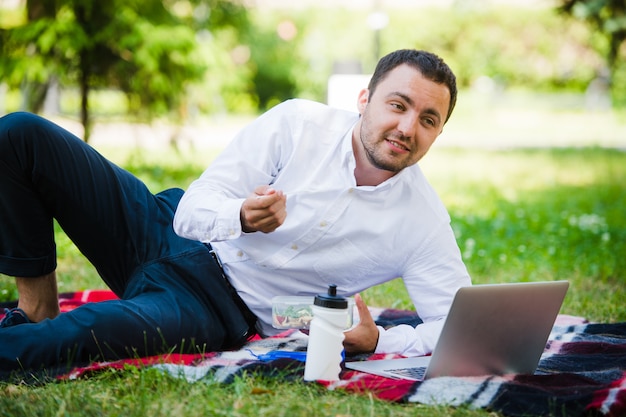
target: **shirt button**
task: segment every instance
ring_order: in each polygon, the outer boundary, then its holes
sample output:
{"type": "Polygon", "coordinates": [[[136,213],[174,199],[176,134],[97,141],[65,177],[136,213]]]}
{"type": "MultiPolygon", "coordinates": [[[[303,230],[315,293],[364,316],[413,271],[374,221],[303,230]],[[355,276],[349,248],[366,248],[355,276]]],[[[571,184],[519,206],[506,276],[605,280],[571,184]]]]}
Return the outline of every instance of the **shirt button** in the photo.
{"type": "Polygon", "coordinates": [[[241,250],[237,252],[237,256],[240,257],[244,256],[243,255],[243,253],[241,250]]]}
{"type": "Polygon", "coordinates": [[[299,249],[298,248],[297,244],[292,244],[291,249],[295,250],[299,249]]]}
{"type": "Polygon", "coordinates": [[[229,231],[229,235],[232,236],[236,233],[235,232],[234,229],[230,229],[229,231]]]}
{"type": "Polygon", "coordinates": [[[327,222],[325,221],[321,221],[319,225],[322,227],[326,227],[327,226],[327,222]]]}

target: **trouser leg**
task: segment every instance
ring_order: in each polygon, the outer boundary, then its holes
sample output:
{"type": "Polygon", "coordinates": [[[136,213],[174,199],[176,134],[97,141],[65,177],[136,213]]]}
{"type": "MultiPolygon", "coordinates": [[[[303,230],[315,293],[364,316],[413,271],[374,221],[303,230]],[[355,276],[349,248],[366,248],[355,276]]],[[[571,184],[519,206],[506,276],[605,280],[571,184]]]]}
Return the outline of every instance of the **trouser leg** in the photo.
{"type": "Polygon", "coordinates": [[[170,346],[190,337],[211,350],[237,343],[248,326],[234,304],[210,254],[202,244],[177,237],[170,223],[183,190],[172,190],[155,196],[137,178],[108,161],[86,144],[63,129],[37,116],[21,113],[0,118],[0,226],[3,232],[0,237],[0,273],[16,276],[41,276],[55,269],[56,259],[52,219],[56,218],[66,233],[92,263],[112,290],[124,300],[118,302],[81,308],[44,323],[0,330],[0,363],[32,368],[65,360],[61,353],[69,349],[83,360],[100,354],[86,341],[95,338],[101,347],[105,342],[112,346],[111,356],[127,356],[129,351],[144,346],[144,337],[150,339],[151,353],[156,353],[155,335],[162,333],[170,346]],[[164,299],[163,294],[174,294],[164,299]]]}
{"type": "Polygon", "coordinates": [[[201,314],[203,307],[200,300],[188,297],[188,292],[170,288],[152,288],[148,291],[128,300],[115,300],[87,304],[51,320],[47,319],[39,323],[18,325],[0,330],[0,379],[5,379],[15,372],[44,372],[53,376],[59,372],[63,373],[75,366],[82,366],[92,361],[110,361],[125,358],[145,357],[161,353],[200,353],[215,350],[220,346],[210,345],[209,340],[223,340],[225,331],[218,321],[206,314],[201,314]]]}
{"type": "Polygon", "coordinates": [[[2,232],[0,236],[0,272],[13,276],[40,276],[50,272],[56,267],[56,258],[52,218],[56,218],[65,232],[81,251],[94,265],[105,281],[118,296],[122,296],[127,279],[139,264],[159,256],[163,249],[160,241],[168,221],[160,208],[161,202],[153,196],[144,184],[131,174],[111,163],[82,141],[63,129],[35,115],[20,113],[6,116],[0,120],[0,217],[2,232]]]}

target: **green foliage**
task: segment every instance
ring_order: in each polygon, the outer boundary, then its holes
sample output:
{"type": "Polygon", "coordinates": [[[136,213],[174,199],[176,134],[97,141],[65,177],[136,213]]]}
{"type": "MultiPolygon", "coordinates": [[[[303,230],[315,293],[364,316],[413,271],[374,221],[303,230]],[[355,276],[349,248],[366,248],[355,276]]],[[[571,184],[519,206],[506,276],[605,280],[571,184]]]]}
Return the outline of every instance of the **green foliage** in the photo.
{"type": "MultiPolygon", "coordinates": [[[[602,39],[594,37],[593,31],[580,22],[564,19],[552,9],[518,8],[473,8],[460,5],[451,8],[429,7],[384,10],[390,19],[388,25],[380,31],[381,54],[400,48],[415,48],[432,50],[446,59],[456,73],[461,87],[471,86],[483,76],[491,77],[503,88],[520,88],[547,91],[583,91],[605,64],[601,53],[602,39]]],[[[365,73],[372,72],[377,59],[373,53],[375,49],[375,32],[366,24],[370,10],[348,9],[336,7],[331,14],[322,9],[254,10],[251,16],[255,25],[255,45],[253,49],[253,64],[270,77],[279,75],[293,83],[297,94],[324,101],[326,83],[335,62],[353,61],[359,64],[365,73]],[[297,36],[288,42],[281,40],[277,33],[280,23],[292,22],[297,29],[297,36]]],[[[278,85],[284,99],[291,95],[278,85]]],[[[264,84],[256,88],[269,88],[264,84]]]]}
{"type": "MultiPolygon", "coordinates": [[[[211,29],[217,32],[220,25],[242,24],[246,10],[237,3],[229,4],[228,10],[233,11],[234,18],[219,13],[209,14],[210,9],[226,4],[226,0],[219,1],[188,3],[191,14],[203,6],[206,12],[195,20],[179,10],[180,17],[171,12],[163,3],[144,0],[127,1],[113,0],[108,2],[63,0],[47,4],[40,0],[26,3],[29,19],[21,25],[2,31],[2,54],[0,58],[0,71],[5,75],[4,80],[10,87],[17,88],[26,83],[40,83],[45,89],[52,79],[58,79],[64,85],[76,85],[81,91],[81,118],[85,128],[85,138],[88,139],[90,122],[88,97],[91,90],[101,87],[120,89],[127,94],[129,103],[126,108],[135,116],[149,119],[179,109],[192,83],[201,79],[207,67],[196,41],[197,30],[210,24],[217,25],[211,29]],[[43,13],[35,12],[44,4],[50,6],[43,13]]],[[[43,101],[43,94],[29,110],[38,111],[43,101]]],[[[181,1],[170,6],[180,8],[181,1]]]]}
{"type": "Polygon", "coordinates": [[[297,43],[296,39],[284,40],[277,34],[276,19],[272,19],[269,23],[257,18],[257,27],[255,32],[247,42],[250,48],[250,60],[248,65],[251,69],[252,75],[253,94],[258,98],[259,109],[264,110],[274,106],[280,102],[297,95],[293,74],[293,65],[297,66],[300,58],[293,46],[297,43]]]}
{"type": "Polygon", "coordinates": [[[558,11],[589,23],[605,41],[600,50],[604,57],[610,73],[609,77],[612,82],[612,89],[614,104],[618,107],[626,106],[626,63],[626,54],[623,47],[626,43],[626,3],[622,0],[562,0],[558,11]]]}
{"type": "MultiPolygon", "coordinates": [[[[490,77],[501,88],[522,89],[536,91],[560,91],[583,92],[606,64],[602,52],[606,41],[582,22],[564,18],[553,9],[519,8],[473,8],[459,4],[454,8],[431,7],[385,10],[389,19],[388,25],[380,31],[381,54],[400,48],[415,48],[432,50],[446,59],[456,73],[461,87],[469,87],[485,76],[490,77]]],[[[250,65],[256,93],[262,108],[269,107],[264,104],[280,101],[295,95],[325,101],[327,79],[332,72],[334,63],[352,61],[360,65],[365,73],[371,72],[378,57],[374,57],[375,43],[375,32],[366,24],[370,10],[334,8],[332,13],[313,7],[306,9],[262,10],[254,9],[250,13],[254,26],[253,39],[242,39],[251,49],[250,65]],[[287,41],[279,36],[281,25],[292,22],[298,33],[287,41]]]]}
{"type": "Polygon", "coordinates": [[[133,24],[131,33],[120,38],[118,47],[129,54],[129,60],[117,60],[116,73],[130,75],[117,80],[119,88],[127,93],[129,100],[131,112],[137,115],[165,114],[169,110],[177,107],[184,96],[185,86],[191,81],[200,77],[204,70],[199,54],[195,53],[195,34],[191,29],[183,26],[171,27],[144,21],[133,24]]]}
{"type": "Polygon", "coordinates": [[[198,115],[211,115],[227,113],[254,113],[257,109],[257,102],[251,93],[252,89],[250,69],[233,57],[239,54],[247,55],[247,48],[239,43],[238,34],[232,29],[225,29],[217,33],[200,32],[197,36],[199,39],[197,52],[206,67],[201,79],[189,85],[186,91],[186,99],[181,117],[192,117],[198,115]]]}

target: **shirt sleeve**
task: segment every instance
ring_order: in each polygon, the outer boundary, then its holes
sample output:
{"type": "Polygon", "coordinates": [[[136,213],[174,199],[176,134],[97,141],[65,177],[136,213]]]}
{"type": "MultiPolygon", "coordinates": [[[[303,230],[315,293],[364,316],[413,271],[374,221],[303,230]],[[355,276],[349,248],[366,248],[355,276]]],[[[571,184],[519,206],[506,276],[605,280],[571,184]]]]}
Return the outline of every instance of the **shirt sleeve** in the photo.
{"type": "Polygon", "coordinates": [[[464,263],[453,232],[448,222],[441,224],[433,229],[430,236],[409,263],[406,274],[402,278],[419,316],[424,322],[414,328],[408,325],[401,325],[386,329],[379,327],[379,340],[375,353],[395,353],[407,356],[419,356],[431,353],[435,347],[454,297],[459,288],[471,285],[471,280],[464,263]]]}
{"type": "Polygon", "coordinates": [[[399,325],[386,330],[378,325],[379,335],[379,341],[375,351],[377,353],[396,353],[407,357],[427,355],[433,351],[444,323],[443,319],[420,324],[415,328],[408,325],[399,325]]]}
{"type": "Polygon", "coordinates": [[[270,185],[280,170],[284,160],[293,147],[289,113],[291,106],[290,102],[284,102],[267,112],[244,128],[210,165],[197,180],[191,184],[178,205],[173,224],[175,232],[183,237],[204,242],[220,241],[238,238],[242,233],[240,218],[240,210],[244,200],[260,185],[270,185]]]}

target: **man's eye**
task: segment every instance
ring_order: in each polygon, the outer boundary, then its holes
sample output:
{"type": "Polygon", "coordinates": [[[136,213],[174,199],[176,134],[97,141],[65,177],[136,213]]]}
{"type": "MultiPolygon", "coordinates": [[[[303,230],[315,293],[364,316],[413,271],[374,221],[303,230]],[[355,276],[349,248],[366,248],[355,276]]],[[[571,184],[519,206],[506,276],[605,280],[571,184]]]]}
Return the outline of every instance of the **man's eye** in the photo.
{"type": "Polygon", "coordinates": [[[391,103],[391,106],[396,109],[399,110],[403,110],[404,108],[404,106],[398,103],[391,103]]]}
{"type": "Polygon", "coordinates": [[[429,125],[430,126],[436,126],[436,121],[431,118],[427,118],[423,119],[425,124],[429,125]]]}

